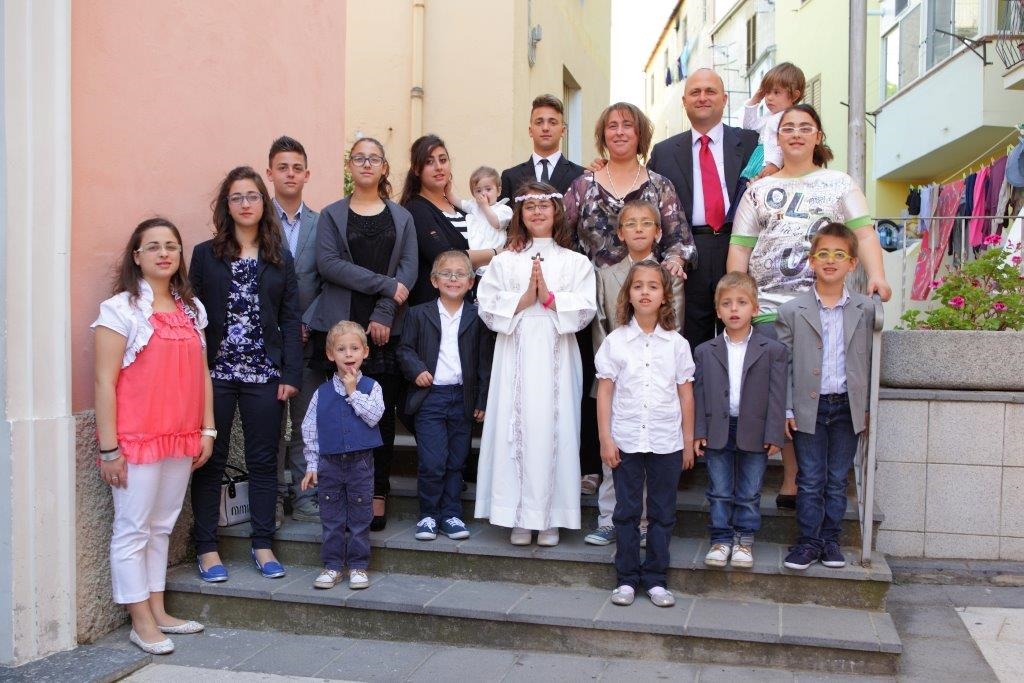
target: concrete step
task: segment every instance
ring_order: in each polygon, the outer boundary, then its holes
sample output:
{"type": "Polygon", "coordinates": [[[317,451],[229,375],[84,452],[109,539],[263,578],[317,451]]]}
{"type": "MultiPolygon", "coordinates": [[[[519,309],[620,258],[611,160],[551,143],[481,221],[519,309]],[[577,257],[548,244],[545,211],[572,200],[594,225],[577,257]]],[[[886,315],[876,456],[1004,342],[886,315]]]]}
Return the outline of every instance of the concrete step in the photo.
{"type": "MultiPolygon", "coordinates": [[[[704,485],[682,485],[677,495],[677,519],[674,534],[681,537],[706,538],[709,519],[704,485]]],[[[762,541],[783,544],[792,544],[799,535],[793,510],[776,508],[775,501],[777,489],[766,485],[762,490],[761,505],[762,527],[757,536],[758,542],[762,541]]],[[[415,476],[393,476],[391,477],[392,487],[388,505],[389,519],[419,519],[419,510],[415,476]]],[[[850,493],[840,538],[841,546],[860,547],[861,537],[855,493],[850,493]]],[[[583,529],[596,528],[597,514],[597,495],[581,496],[583,529]]],[[[474,519],[475,485],[470,483],[463,495],[463,520],[474,519]]],[[[882,512],[876,506],[874,522],[876,532],[884,518],[882,512]]]]}
{"type": "MultiPolygon", "coordinates": [[[[414,520],[393,520],[384,531],[371,533],[371,569],[389,573],[415,573],[433,577],[518,582],[526,585],[612,588],[616,578],[613,561],[616,545],[595,546],[584,543],[585,531],[563,530],[557,547],[511,546],[507,530],[478,521],[469,523],[471,538],[456,542],[441,535],[435,541],[425,542],[414,539],[414,520]]],[[[783,565],[788,546],[762,541],[755,545],[755,565],[751,569],[711,568],[702,563],[709,546],[705,539],[674,537],[670,547],[671,557],[668,584],[694,595],[731,599],[770,600],[777,602],[879,610],[885,608],[885,598],[893,576],[882,553],[874,552],[870,567],[861,566],[859,548],[842,548],[849,564],[842,569],[829,569],[817,563],[803,572],[786,569],[783,565]]],[[[321,525],[288,520],[275,536],[275,552],[284,564],[317,565],[320,561],[321,525]]],[[[249,524],[220,529],[222,557],[244,562],[249,555],[249,524]]]]}
{"type": "Polygon", "coordinates": [[[201,615],[208,625],[461,646],[490,647],[608,657],[643,657],[656,660],[774,667],[834,673],[896,674],[901,645],[891,617],[884,612],[718,598],[678,593],[675,608],[655,608],[643,594],[628,609],[610,604],[610,590],[591,587],[559,587],[409,574],[371,572],[371,587],[355,592],[342,585],[328,591],[312,587],[318,566],[291,565],[287,576],[279,580],[263,579],[248,561],[227,560],[231,580],[222,584],[204,584],[190,565],[170,569],[167,579],[167,606],[175,613],[201,615]]]}

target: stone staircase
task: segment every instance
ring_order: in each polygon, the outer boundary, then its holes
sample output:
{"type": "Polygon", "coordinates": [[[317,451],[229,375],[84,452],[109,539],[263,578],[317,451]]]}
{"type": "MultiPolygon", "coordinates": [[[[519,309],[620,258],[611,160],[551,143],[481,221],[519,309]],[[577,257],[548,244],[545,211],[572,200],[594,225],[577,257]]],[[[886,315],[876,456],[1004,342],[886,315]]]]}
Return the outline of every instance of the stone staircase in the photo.
{"type": "Polygon", "coordinates": [[[797,573],[781,566],[788,545],[796,535],[793,513],[773,506],[781,469],[771,466],[762,500],[763,530],[755,547],[755,566],[750,570],[705,568],[707,511],[703,495],[706,475],[701,465],[685,475],[679,491],[669,584],[678,599],[674,609],[654,608],[642,593],[631,608],[613,606],[608,598],[616,580],[612,563],[615,546],[587,546],[582,539],[596,519],[596,497],[583,497],[584,530],[563,533],[557,548],[510,546],[507,531],[472,519],[474,486],[464,494],[465,516],[472,534],[468,540],[421,542],[412,537],[418,509],[410,455],[398,456],[386,530],[371,534],[371,587],[351,592],[344,583],[331,590],[315,590],[311,584],[319,569],[320,525],[287,521],[275,538],[275,551],[289,571],[285,579],[267,580],[258,575],[249,560],[248,524],[221,529],[221,552],[232,578],[225,584],[203,584],[192,566],[180,566],[168,572],[167,601],[177,613],[193,615],[215,625],[316,634],[669,661],[779,667],[831,673],[895,674],[902,646],[884,600],[893,577],[883,555],[874,552],[869,568],[860,566],[859,533],[852,492],[842,537],[848,566],[837,571],[818,565],[797,573]]]}

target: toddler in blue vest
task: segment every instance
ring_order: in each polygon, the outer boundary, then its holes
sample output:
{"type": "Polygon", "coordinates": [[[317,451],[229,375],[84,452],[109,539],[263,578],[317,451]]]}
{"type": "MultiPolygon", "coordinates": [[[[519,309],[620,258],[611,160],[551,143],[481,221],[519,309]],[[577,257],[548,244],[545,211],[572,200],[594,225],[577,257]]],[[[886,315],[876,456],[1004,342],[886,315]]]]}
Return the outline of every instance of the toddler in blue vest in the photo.
{"type": "Polygon", "coordinates": [[[373,449],[383,443],[377,425],[385,410],[381,386],[361,373],[359,368],[369,352],[365,330],[355,322],[342,321],[332,327],[326,338],[326,356],[336,365],[337,371],[330,379],[321,385],[311,399],[302,427],[307,471],[301,483],[302,491],[318,485],[323,538],[321,553],[324,568],[314,582],[316,588],[331,588],[340,581],[346,564],[349,570],[349,588],[363,589],[370,584],[366,572],[369,561],[369,527],[372,517],[373,476],[374,472],[373,449]]]}

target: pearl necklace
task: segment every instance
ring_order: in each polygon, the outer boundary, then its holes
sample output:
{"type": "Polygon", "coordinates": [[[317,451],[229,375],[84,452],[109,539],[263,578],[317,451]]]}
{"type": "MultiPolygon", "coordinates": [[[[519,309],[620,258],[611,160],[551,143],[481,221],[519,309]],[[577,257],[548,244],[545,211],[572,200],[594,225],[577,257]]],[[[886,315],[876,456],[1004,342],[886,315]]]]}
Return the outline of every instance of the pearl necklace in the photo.
{"type": "Polygon", "coordinates": [[[614,203],[621,207],[624,203],[624,198],[636,185],[643,166],[638,163],[637,172],[632,182],[625,193],[620,197],[615,187],[610,170],[610,162],[605,168],[614,203]]]}

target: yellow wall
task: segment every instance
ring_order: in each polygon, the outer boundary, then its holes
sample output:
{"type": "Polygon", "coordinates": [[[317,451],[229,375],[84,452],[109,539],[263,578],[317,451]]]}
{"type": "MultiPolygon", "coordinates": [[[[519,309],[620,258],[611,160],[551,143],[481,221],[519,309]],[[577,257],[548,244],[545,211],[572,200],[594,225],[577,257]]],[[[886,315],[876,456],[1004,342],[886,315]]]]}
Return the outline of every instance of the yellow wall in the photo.
{"type": "MultiPolygon", "coordinates": [[[[776,0],[775,36],[777,48],[776,63],[791,61],[803,70],[808,80],[820,74],[822,87],[820,114],[830,147],[836,156],[830,167],[842,170],[847,169],[848,108],[840,102],[849,102],[848,85],[849,55],[849,3],[832,0],[776,0]]],[[[875,110],[879,102],[879,58],[880,50],[879,17],[869,15],[867,23],[867,63],[866,67],[867,111],[875,110]]],[[[872,167],[873,129],[869,122],[867,128],[866,186],[864,190],[873,213],[882,210],[887,216],[901,207],[879,206],[872,167]]],[[[878,2],[868,2],[869,11],[878,7],[878,2]]]]}
{"type": "Polygon", "coordinates": [[[348,2],[346,46],[346,147],[361,134],[379,138],[384,143],[391,166],[391,177],[397,198],[408,166],[409,145],[418,136],[431,131],[445,139],[452,158],[457,191],[466,196],[468,178],[473,169],[484,163],[500,170],[526,159],[532,148],[527,133],[531,102],[535,95],[547,92],[563,97],[563,69],[568,69],[582,90],[582,159],[593,158],[590,131],[600,111],[609,103],[610,0],[422,0],[423,26],[422,54],[414,55],[413,19],[417,0],[390,0],[386,2],[348,2]],[[422,130],[411,130],[414,57],[421,60],[423,71],[422,130]],[[528,13],[534,25],[541,24],[544,36],[537,46],[537,63],[531,68],[527,62],[528,13]]]}

